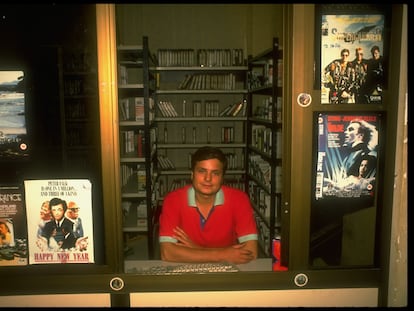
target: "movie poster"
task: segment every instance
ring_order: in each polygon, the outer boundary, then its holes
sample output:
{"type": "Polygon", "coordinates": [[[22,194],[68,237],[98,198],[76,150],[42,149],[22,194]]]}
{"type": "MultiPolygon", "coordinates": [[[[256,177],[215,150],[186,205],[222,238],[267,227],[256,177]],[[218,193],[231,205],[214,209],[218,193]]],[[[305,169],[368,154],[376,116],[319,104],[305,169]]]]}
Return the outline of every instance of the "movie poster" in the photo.
{"type": "Polygon", "coordinates": [[[29,155],[29,148],[27,138],[26,117],[26,103],[24,81],[24,72],[20,70],[0,70],[0,160],[27,159],[29,155]]]}
{"type": "Polygon", "coordinates": [[[0,266],[16,266],[27,265],[28,261],[27,236],[26,218],[23,197],[23,186],[0,186],[0,266]]]}
{"type": "Polygon", "coordinates": [[[321,15],[321,104],[382,104],[383,89],[386,78],[386,64],[384,60],[384,25],[385,17],[381,14],[352,15],[321,15]]]}
{"type": "Polygon", "coordinates": [[[76,263],[94,263],[94,248],[92,212],[92,192],[90,180],[78,179],[57,179],[55,180],[27,180],[24,182],[25,186],[25,193],[29,249],[29,264],[53,264],[76,263]]]}
{"type": "Polygon", "coordinates": [[[338,113],[328,112],[326,113],[318,113],[316,122],[317,138],[317,152],[315,182],[314,196],[316,201],[321,201],[325,199],[335,199],[335,201],[339,201],[343,199],[348,200],[348,204],[351,199],[367,202],[368,205],[372,204],[375,195],[377,182],[376,178],[377,174],[378,142],[379,137],[380,115],[376,113],[348,113],[344,114],[338,113]]]}

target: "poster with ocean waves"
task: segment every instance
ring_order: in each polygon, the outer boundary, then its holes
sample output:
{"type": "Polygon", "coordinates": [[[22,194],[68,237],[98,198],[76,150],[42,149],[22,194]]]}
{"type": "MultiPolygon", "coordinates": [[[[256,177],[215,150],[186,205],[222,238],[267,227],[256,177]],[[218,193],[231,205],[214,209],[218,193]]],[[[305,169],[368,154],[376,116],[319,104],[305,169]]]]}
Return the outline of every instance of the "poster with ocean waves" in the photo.
{"type": "Polygon", "coordinates": [[[25,110],[24,75],[23,71],[15,71],[0,71],[0,160],[8,159],[23,158],[28,156],[27,132],[25,110]]]}

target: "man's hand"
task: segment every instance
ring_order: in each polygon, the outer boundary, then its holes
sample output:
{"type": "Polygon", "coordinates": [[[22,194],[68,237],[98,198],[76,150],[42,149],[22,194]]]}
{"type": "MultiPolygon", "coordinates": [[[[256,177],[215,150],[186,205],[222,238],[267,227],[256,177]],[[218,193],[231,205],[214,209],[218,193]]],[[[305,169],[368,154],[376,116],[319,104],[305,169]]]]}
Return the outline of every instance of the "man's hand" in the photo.
{"type": "Polygon", "coordinates": [[[87,236],[85,237],[81,237],[76,240],[75,248],[80,251],[86,250],[88,245],[88,238],[87,236]]]}
{"type": "Polygon", "coordinates": [[[225,249],[226,254],[225,256],[229,262],[237,264],[242,264],[247,263],[254,259],[255,259],[255,257],[254,253],[250,250],[246,248],[246,243],[240,243],[242,244],[237,244],[225,249]]]}
{"type": "Polygon", "coordinates": [[[42,252],[47,251],[48,247],[48,242],[46,238],[42,236],[39,236],[37,240],[36,239],[36,244],[37,246],[42,252]]]}
{"type": "Polygon", "coordinates": [[[195,248],[199,248],[200,246],[193,242],[185,232],[185,231],[180,228],[181,227],[176,227],[174,230],[175,236],[174,236],[178,241],[177,245],[186,246],[186,247],[195,248]]]}

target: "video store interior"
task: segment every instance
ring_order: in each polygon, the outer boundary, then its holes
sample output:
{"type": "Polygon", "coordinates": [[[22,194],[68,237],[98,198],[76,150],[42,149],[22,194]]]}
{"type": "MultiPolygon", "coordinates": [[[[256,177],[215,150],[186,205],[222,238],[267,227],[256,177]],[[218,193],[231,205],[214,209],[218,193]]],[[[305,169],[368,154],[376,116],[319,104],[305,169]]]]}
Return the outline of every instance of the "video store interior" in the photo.
{"type": "Polygon", "coordinates": [[[6,278],[0,288],[0,305],[11,307],[74,307],[352,307],[405,306],[407,302],[407,136],[408,120],[407,55],[407,5],[403,4],[110,4],[41,4],[0,4],[0,31],[3,42],[0,54],[0,274],[6,278]]]}

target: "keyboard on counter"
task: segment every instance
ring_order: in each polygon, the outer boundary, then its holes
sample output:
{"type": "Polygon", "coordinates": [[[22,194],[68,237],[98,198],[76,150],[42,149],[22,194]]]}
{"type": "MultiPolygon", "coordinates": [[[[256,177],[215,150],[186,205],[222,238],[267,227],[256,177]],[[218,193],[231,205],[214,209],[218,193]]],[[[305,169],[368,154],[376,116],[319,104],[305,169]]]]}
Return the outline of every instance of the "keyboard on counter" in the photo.
{"type": "Polygon", "coordinates": [[[127,273],[147,274],[156,275],[182,274],[190,273],[199,274],[215,273],[226,272],[239,272],[240,270],[236,265],[229,263],[221,262],[219,263],[191,263],[185,264],[171,265],[157,264],[157,265],[144,268],[133,268],[128,270],[127,273]]]}

